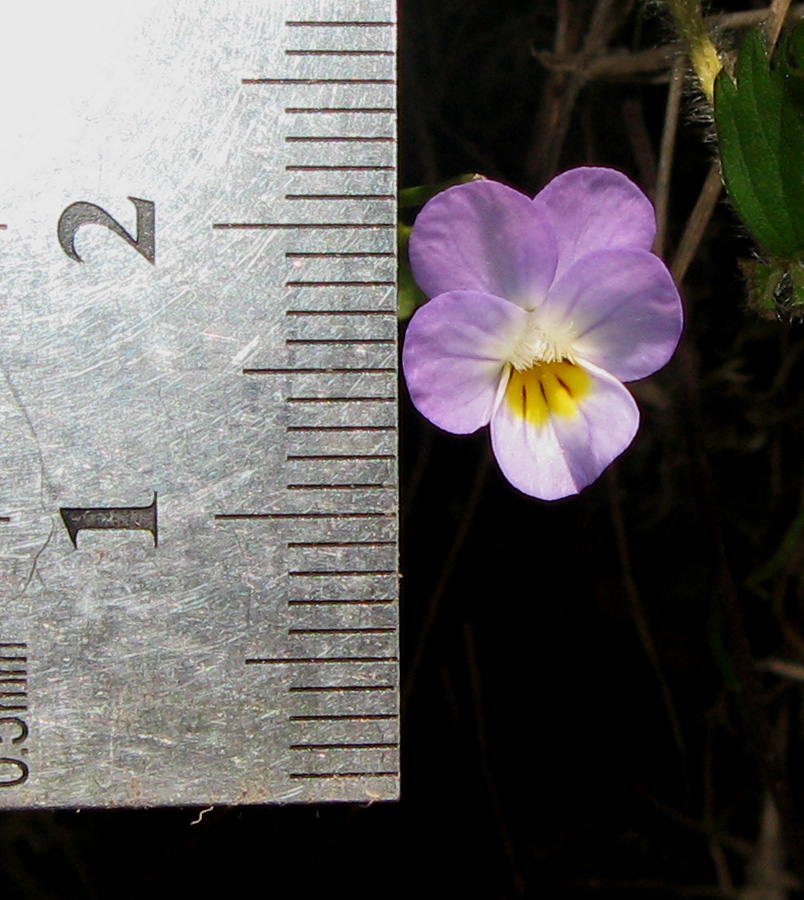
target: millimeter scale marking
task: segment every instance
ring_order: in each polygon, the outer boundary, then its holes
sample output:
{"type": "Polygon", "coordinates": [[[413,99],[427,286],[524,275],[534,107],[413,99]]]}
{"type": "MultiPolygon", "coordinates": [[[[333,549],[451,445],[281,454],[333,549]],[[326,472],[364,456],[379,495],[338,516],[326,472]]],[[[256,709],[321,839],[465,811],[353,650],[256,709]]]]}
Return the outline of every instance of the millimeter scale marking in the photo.
{"type": "Polygon", "coordinates": [[[399,791],[396,368],[395,5],[387,0],[146,0],[133,6],[78,0],[43,21],[34,12],[10,11],[0,68],[14,91],[0,92],[0,107],[20,138],[0,147],[4,327],[0,345],[0,807],[95,807],[394,800],[399,791]],[[55,93],[46,73],[69,72],[69,90],[55,93]]]}

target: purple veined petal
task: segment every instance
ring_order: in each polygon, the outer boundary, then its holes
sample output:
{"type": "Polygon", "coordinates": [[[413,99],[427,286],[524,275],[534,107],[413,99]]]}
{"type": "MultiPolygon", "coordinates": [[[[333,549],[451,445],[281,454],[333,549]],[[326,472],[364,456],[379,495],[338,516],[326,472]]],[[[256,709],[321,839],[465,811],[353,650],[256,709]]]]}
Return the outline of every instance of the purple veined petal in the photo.
{"type": "MultiPolygon", "coordinates": [[[[502,472],[512,485],[524,493],[545,500],[554,500],[576,494],[597,479],[607,466],[629,446],[638,428],[639,412],[635,402],[626,388],[611,375],[595,367],[577,366],[564,362],[549,366],[557,377],[544,383],[545,390],[522,403],[519,396],[521,385],[512,380],[498,395],[498,403],[491,420],[492,447],[502,472]],[[574,371],[560,371],[561,367],[574,371]]],[[[538,387],[538,383],[525,386],[525,394],[538,387]]]]}
{"type": "Polygon", "coordinates": [[[632,381],[653,373],[667,363],[674,353],[682,331],[683,309],[679,293],[667,268],[657,256],[646,251],[612,250],[587,255],[577,262],[552,288],[540,312],[539,323],[546,333],[557,333],[570,340],[574,355],[603,369],[622,381],[632,381]]]}
{"type": "Polygon", "coordinates": [[[489,422],[507,356],[524,327],[527,315],[522,309],[502,298],[475,292],[456,291],[440,295],[418,309],[408,325],[402,355],[403,370],[412,401],[420,413],[440,428],[456,434],[470,433],[489,422]]]}
{"type": "Polygon", "coordinates": [[[656,232],[655,214],[651,203],[642,191],[629,179],[617,170],[600,167],[579,167],[567,171],[552,179],[533,200],[534,206],[547,217],[555,235],[559,257],[555,278],[559,279],[567,269],[586,254],[607,249],[651,250],[656,232]]]}
{"type": "Polygon", "coordinates": [[[555,243],[550,226],[543,215],[526,195],[498,182],[476,181],[452,187],[436,195],[422,209],[415,221],[409,244],[410,262],[416,282],[427,296],[432,297],[453,290],[470,290],[503,297],[526,308],[533,308],[540,303],[553,279],[557,258],[555,243]]]}

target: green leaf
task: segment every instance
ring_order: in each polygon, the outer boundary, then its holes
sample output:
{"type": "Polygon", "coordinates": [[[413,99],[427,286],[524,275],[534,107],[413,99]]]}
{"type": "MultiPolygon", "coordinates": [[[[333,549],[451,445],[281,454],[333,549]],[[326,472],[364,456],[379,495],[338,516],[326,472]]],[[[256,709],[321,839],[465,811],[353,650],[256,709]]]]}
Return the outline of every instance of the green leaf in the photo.
{"type": "MultiPolygon", "coordinates": [[[[427,297],[416,285],[409,262],[408,247],[412,227],[399,222],[397,234],[398,262],[398,318],[403,321],[409,318],[421,304],[427,301],[427,297]]],[[[398,195],[398,209],[410,209],[422,206],[435,195],[452,186],[483,179],[480,174],[466,174],[435,184],[417,186],[401,190],[398,195]]]]}
{"type": "Polygon", "coordinates": [[[431,198],[442,191],[452,186],[478,180],[482,180],[483,176],[471,172],[436,184],[427,184],[404,189],[399,191],[398,200],[399,209],[405,209],[423,206],[431,198]]]}
{"type": "Polygon", "coordinates": [[[727,190],[742,220],[762,248],[773,256],[790,259],[804,253],[804,106],[800,94],[804,87],[798,65],[804,57],[804,34],[799,27],[781,50],[778,63],[771,68],[761,32],[750,31],[741,46],[736,67],[736,83],[724,70],[715,82],[715,117],[720,147],[723,175],[727,190]]]}
{"type": "Polygon", "coordinates": [[[409,238],[413,228],[398,222],[397,240],[398,254],[398,319],[403,321],[409,318],[421,304],[428,299],[416,284],[410,267],[408,251],[409,238]]]}

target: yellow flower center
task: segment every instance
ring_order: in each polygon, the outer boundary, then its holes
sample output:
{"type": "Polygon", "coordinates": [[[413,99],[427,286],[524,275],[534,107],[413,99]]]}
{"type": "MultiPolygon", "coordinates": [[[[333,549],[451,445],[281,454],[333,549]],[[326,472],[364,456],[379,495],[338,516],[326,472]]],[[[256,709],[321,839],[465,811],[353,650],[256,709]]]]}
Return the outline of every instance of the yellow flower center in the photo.
{"type": "Polygon", "coordinates": [[[571,417],[577,413],[578,402],[589,392],[592,380],[589,374],[577,364],[565,359],[560,361],[537,362],[522,371],[512,366],[504,400],[515,415],[534,425],[541,425],[552,415],[571,417]]]}

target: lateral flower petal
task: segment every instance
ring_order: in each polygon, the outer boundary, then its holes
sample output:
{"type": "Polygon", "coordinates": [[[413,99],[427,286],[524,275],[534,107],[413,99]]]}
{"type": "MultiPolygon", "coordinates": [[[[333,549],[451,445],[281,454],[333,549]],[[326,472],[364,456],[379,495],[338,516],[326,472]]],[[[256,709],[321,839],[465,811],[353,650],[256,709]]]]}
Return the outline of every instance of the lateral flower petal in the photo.
{"type": "Polygon", "coordinates": [[[491,420],[491,436],[493,451],[503,473],[513,486],[527,494],[545,500],[554,500],[575,494],[594,481],[612,461],[628,447],[636,433],[639,422],[639,411],[628,390],[616,379],[594,366],[582,366],[583,371],[588,380],[570,409],[559,403],[545,415],[523,416],[512,402],[507,386],[498,393],[498,403],[491,420]]]}
{"type": "Polygon", "coordinates": [[[409,246],[411,267],[417,284],[429,298],[453,290],[471,290],[503,297],[526,308],[532,308],[544,298],[556,270],[557,253],[550,223],[527,196],[501,183],[490,181],[476,181],[452,187],[438,194],[427,203],[416,218],[409,246]]]}
{"type": "Polygon", "coordinates": [[[578,167],[563,173],[551,180],[533,200],[534,205],[548,220],[554,233],[559,255],[555,278],[560,278],[565,271],[584,255],[606,249],[630,249],[651,250],[656,231],[655,215],[651,203],[641,190],[623,174],[615,170],[602,167],[578,167]]]}
{"type": "Polygon", "coordinates": [[[409,323],[402,355],[403,371],[413,403],[424,416],[440,428],[458,434],[471,433],[489,422],[507,356],[524,326],[526,314],[521,308],[499,297],[470,291],[452,291],[438,296],[420,308],[409,323]]]}
{"type": "Polygon", "coordinates": [[[591,362],[623,381],[637,380],[651,374],[666,364],[673,355],[682,331],[683,315],[679,295],[671,275],[660,259],[648,251],[630,250],[606,250],[584,256],[569,269],[561,280],[552,287],[543,308],[544,327],[562,333],[571,331],[573,352],[577,357],[591,362]]]}

